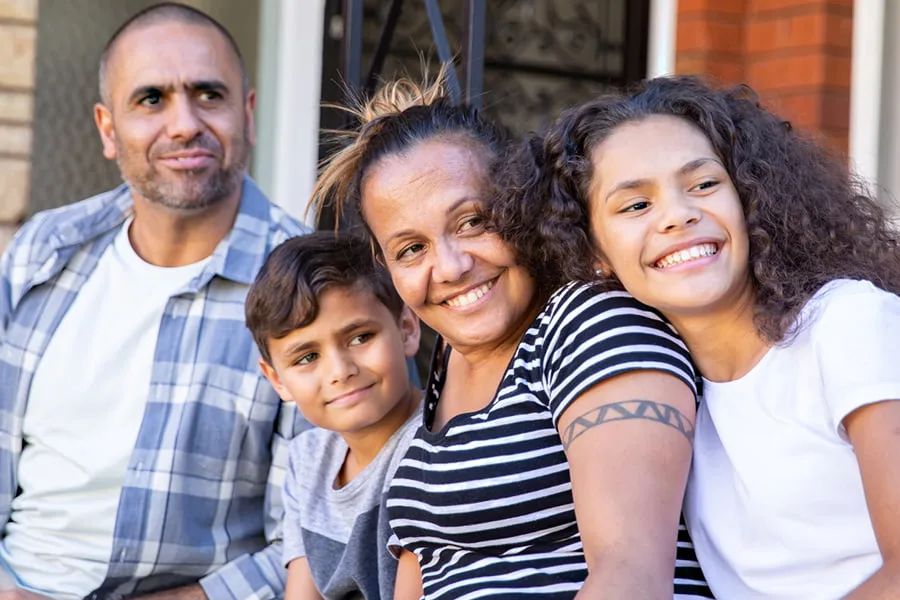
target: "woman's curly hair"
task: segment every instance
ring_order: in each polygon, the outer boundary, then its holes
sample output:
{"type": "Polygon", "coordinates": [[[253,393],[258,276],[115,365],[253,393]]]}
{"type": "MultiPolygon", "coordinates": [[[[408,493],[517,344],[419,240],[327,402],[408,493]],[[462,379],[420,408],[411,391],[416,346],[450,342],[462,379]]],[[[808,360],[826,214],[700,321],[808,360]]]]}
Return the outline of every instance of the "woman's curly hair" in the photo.
{"type": "MultiPolygon", "coordinates": [[[[655,115],[676,116],[694,125],[706,136],[728,172],[741,200],[750,242],[749,268],[756,295],[755,325],[760,333],[773,344],[788,339],[802,307],[823,284],[838,278],[867,280],[887,291],[900,294],[900,237],[879,202],[849,170],[843,159],[761,106],[757,95],[746,85],[727,90],[714,89],[695,77],[679,76],[647,80],[629,93],[604,96],[564,112],[545,135],[528,137],[513,151],[495,175],[495,195],[491,208],[494,224],[520,255],[520,260],[558,285],[570,280],[592,281],[599,278],[593,271],[602,250],[593,246],[589,221],[592,151],[619,126],[655,115]]],[[[604,282],[611,287],[619,285],[614,279],[604,282]]]]}

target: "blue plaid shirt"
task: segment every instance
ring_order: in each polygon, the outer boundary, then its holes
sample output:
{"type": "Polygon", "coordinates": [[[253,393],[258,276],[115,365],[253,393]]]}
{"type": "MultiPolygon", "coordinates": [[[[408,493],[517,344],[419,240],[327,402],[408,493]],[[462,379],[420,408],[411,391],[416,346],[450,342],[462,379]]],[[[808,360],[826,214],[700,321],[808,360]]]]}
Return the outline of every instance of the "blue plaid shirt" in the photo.
{"type": "MultiPolygon", "coordinates": [[[[200,582],[210,599],[267,599],[283,595],[285,572],[281,558],[281,487],[287,460],[286,441],[307,426],[293,406],[282,403],[257,368],[258,353],[245,326],[243,306],[248,288],[268,253],[283,240],[308,231],[265,198],[247,177],[234,228],[218,246],[203,271],[167,303],[160,326],[146,409],[121,493],[106,581],[90,597],[114,598],[200,582]]],[[[24,225],[0,261],[0,524],[6,525],[18,486],[16,468],[23,443],[23,420],[34,370],[58,324],[98,261],[132,211],[132,196],[125,186],[61,209],[40,213],[24,225]]]]}

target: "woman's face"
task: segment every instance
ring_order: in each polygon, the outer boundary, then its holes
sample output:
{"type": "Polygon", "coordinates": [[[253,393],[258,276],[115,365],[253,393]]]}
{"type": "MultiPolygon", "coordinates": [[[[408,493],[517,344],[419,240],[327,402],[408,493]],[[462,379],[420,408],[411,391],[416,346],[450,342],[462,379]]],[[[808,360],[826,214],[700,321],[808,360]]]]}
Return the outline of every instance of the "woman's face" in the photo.
{"type": "Polygon", "coordinates": [[[362,210],[364,219],[376,238],[399,294],[418,316],[458,350],[486,348],[518,340],[531,318],[536,297],[534,281],[525,268],[517,264],[512,251],[497,235],[486,229],[482,211],[487,185],[483,153],[464,141],[430,140],[419,143],[404,153],[386,157],[375,164],[365,176],[362,186],[362,210]]]}
{"type": "Polygon", "coordinates": [[[749,244],[743,212],[737,192],[724,166],[704,134],[688,122],[676,117],[657,115],[620,126],[592,151],[593,175],[589,197],[592,234],[605,259],[604,267],[615,273],[627,290],[642,302],[658,309],[672,319],[702,315],[743,304],[752,294],[748,268],[749,244]]]}

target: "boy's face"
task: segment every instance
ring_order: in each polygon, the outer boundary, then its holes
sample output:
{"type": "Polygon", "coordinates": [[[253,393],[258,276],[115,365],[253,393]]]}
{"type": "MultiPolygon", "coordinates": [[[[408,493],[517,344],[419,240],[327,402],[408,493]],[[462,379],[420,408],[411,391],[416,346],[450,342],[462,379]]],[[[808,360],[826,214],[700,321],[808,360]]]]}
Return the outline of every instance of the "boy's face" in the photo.
{"type": "Polygon", "coordinates": [[[293,330],[283,338],[269,340],[268,345],[273,365],[259,361],[264,373],[283,400],[296,402],[303,415],[315,426],[343,433],[358,433],[373,427],[395,411],[406,411],[412,390],[405,360],[418,350],[420,335],[418,320],[406,306],[398,320],[372,292],[364,288],[329,288],[319,296],[319,315],[310,325],[293,330]]]}

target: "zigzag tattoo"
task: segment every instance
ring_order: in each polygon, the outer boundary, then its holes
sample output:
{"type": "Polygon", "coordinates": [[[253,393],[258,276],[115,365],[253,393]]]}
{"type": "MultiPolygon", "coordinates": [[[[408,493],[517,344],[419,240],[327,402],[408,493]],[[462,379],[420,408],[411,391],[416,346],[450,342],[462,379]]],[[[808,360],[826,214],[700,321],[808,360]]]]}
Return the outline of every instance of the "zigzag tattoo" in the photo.
{"type": "Polygon", "coordinates": [[[658,422],[674,428],[684,435],[691,444],[694,433],[694,427],[686,416],[673,406],[652,401],[637,399],[607,404],[593,409],[575,419],[565,430],[562,436],[563,447],[566,451],[575,440],[590,429],[605,423],[624,420],[641,419],[658,422]]]}

